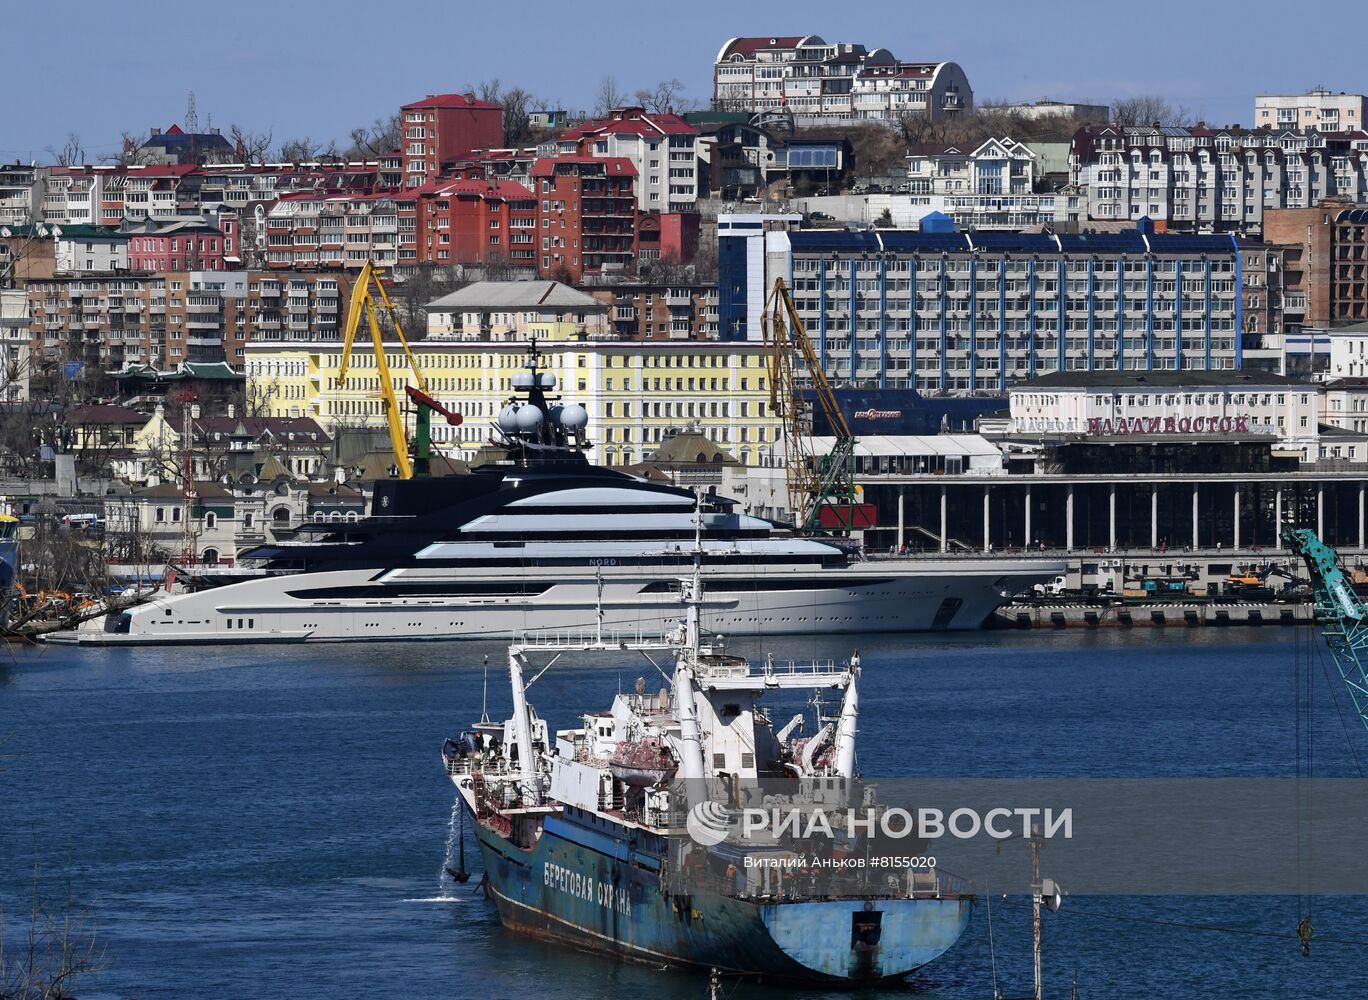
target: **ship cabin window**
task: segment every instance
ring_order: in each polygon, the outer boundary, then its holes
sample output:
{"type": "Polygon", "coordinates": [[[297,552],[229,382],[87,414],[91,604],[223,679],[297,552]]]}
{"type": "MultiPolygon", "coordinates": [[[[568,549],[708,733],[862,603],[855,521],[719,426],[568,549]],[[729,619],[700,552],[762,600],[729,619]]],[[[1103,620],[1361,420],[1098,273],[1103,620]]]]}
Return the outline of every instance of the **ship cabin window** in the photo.
{"type": "Polygon", "coordinates": [[[739,703],[727,703],[723,705],[721,715],[723,721],[728,721],[740,715],[741,713],[741,707],[739,703]]]}
{"type": "Polygon", "coordinates": [[[725,753],[719,752],[714,752],[714,768],[724,768],[726,765],[726,757],[725,753]]]}

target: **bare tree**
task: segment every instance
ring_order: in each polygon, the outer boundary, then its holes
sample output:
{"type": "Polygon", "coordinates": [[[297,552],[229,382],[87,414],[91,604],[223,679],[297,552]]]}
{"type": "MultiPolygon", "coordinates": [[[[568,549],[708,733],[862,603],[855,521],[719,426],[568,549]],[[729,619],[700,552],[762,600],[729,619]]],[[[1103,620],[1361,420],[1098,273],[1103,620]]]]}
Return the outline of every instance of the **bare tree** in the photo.
{"type": "Polygon", "coordinates": [[[624,106],[627,100],[627,94],[620,89],[614,77],[610,75],[603,78],[598,88],[595,105],[595,115],[601,117],[607,115],[611,110],[624,106]]]}
{"type": "Polygon", "coordinates": [[[280,146],[276,157],[282,162],[296,163],[303,162],[313,162],[331,152],[335,153],[335,144],[325,148],[321,142],[305,137],[284,141],[280,146]]]}
{"type": "Polygon", "coordinates": [[[74,133],[68,133],[65,142],[59,150],[51,146],[47,147],[46,151],[58,165],[65,166],[84,165],[86,157],[84,148],[80,138],[74,133]]]}
{"type": "Polygon", "coordinates": [[[69,871],[67,878],[64,905],[55,908],[42,898],[40,861],[35,851],[27,929],[14,950],[5,949],[6,934],[0,932],[0,997],[22,1000],[61,1000],[75,995],[77,981],[101,969],[103,956],[96,942],[94,917],[88,909],[76,909],[69,871]]]}
{"type": "Polygon", "coordinates": [[[661,80],[653,89],[640,89],[635,92],[636,102],[644,108],[658,114],[674,111],[680,113],[694,109],[694,103],[683,95],[684,84],[677,79],[661,80]]]}
{"type": "Polygon", "coordinates": [[[531,136],[531,117],[532,105],[537,101],[531,94],[521,88],[513,88],[502,95],[500,102],[503,112],[502,120],[505,146],[516,147],[523,145],[531,136]]]}
{"type": "Polygon", "coordinates": [[[481,100],[490,103],[500,103],[502,92],[500,78],[494,78],[488,81],[484,81],[473,87],[467,87],[466,90],[481,100]]]}
{"type": "Polygon", "coordinates": [[[421,264],[414,267],[413,271],[402,283],[398,283],[390,289],[390,295],[395,304],[408,339],[420,339],[427,335],[427,316],[426,307],[429,302],[467,284],[468,279],[454,276],[451,268],[433,264],[421,264]]]}
{"type": "Polygon", "coordinates": [[[140,159],[140,150],[149,137],[147,133],[141,132],[136,133],[125,130],[121,132],[119,150],[115,152],[102,154],[98,157],[100,162],[115,165],[126,165],[138,163],[140,159]]]}
{"type": "Polygon", "coordinates": [[[370,125],[352,129],[349,134],[351,144],[344,154],[347,158],[364,159],[375,159],[388,154],[393,150],[400,147],[402,139],[402,124],[400,115],[397,113],[387,118],[378,118],[370,125]]]}
{"type": "Polygon", "coordinates": [[[234,123],[229,130],[229,139],[243,163],[264,163],[272,146],[273,136],[269,130],[263,133],[243,129],[234,123]]]}
{"type": "Polygon", "coordinates": [[[1117,99],[1112,102],[1112,120],[1120,125],[1141,126],[1157,125],[1164,126],[1183,126],[1191,124],[1193,120],[1191,112],[1184,106],[1172,103],[1160,95],[1151,94],[1117,99]]]}

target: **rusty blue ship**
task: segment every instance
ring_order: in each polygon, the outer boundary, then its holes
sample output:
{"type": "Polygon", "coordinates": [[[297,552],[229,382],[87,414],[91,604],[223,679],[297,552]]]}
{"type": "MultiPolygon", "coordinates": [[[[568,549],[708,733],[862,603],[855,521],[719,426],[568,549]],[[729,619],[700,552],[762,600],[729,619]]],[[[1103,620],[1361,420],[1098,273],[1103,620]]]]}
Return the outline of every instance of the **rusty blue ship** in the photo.
{"type": "MultiPolygon", "coordinates": [[[[901,978],[947,951],[966,929],[974,900],[967,886],[941,871],[880,871],[824,886],[794,858],[792,844],[738,842],[728,823],[746,793],[772,776],[798,783],[811,794],[840,796],[856,777],[859,660],[778,665],[771,656],[758,666],[728,651],[719,636],[704,638],[700,624],[701,586],[697,572],[679,583],[684,612],[676,627],[657,640],[602,632],[518,637],[508,651],[513,716],[503,721],[483,720],[443,746],[443,762],[475,831],[485,870],[485,889],[508,929],[618,958],[786,982],[863,984],[901,978]],[[638,650],[666,682],[654,693],[640,677],[633,692],[618,694],[608,709],[583,715],[581,726],[552,732],[529,699],[529,687],[556,662],[573,654],[620,654],[638,650]],[[816,718],[809,724],[807,709],[776,729],[764,700],[768,693],[811,692],[816,718]]],[[[866,845],[845,841],[835,851],[844,858],[858,857],[866,845]]]]}

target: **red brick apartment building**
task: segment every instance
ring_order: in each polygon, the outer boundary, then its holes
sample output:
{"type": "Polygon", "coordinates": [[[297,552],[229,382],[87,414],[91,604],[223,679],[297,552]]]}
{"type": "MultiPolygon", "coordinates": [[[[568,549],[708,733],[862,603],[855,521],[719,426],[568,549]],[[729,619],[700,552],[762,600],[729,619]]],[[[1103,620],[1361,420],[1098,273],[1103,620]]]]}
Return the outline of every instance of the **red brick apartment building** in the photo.
{"type": "Polygon", "coordinates": [[[539,159],[530,172],[539,209],[537,236],[538,272],[542,277],[568,276],[574,282],[581,282],[585,276],[621,273],[631,268],[637,251],[636,170],[628,158],[573,155],[539,159]]]}
{"type": "Polygon", "coordinates": [[[437,94],[401,107],[405,187],[417,187],[440,176],[443,163],[457,160],[477,150],[501,147],[503,143],[502,109],[499,105],[477,99],[470,95],[437,94]]]}

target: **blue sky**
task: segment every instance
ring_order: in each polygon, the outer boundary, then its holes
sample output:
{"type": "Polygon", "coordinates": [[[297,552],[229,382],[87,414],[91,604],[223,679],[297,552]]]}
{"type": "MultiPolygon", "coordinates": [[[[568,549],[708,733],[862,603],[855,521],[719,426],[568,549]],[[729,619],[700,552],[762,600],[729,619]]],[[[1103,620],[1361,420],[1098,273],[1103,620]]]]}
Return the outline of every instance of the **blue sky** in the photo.
{"type": "Polygon", "coordinates": [[[10,0],[5,15],[6,51],[7,102],[0,118],[0,159],[46,159],[45,148],[61,146],[68,132],[79,134],[90,157],[116,149],[121,131],[136,132],[182,120],[188,91],[194,89],[200,122],[272,132],[276,142],[300,136],[344,142],[349,129],[393,112],[406,100],[495,77],[569,108],[591,107],[602,76],[611,74],[627,92],[665,78],[679,78],[690,98],[709,98],[712,60],[729,35],[807,34],[889,48],[902,59],[953,59],[965,69],[978,99],[1092,99],[1101,104],[1119,96],[1159,92],[1215,124],[1249,123],[1254,94],[1300,92],[1319,84],[1353,92],[1368,91],[1368,66],[1361,58],[1368,6],[1349,2],[1153,0],[1147,4],[1016,2],[823,2],[749,3],[696,0],[658,5],[669,13],[653,19],[654,4],[522,1],[510,4],[415,0],[386,5],[352,0],[233,0],[229,2],[50,0],[42,4],[10,0]]]}

